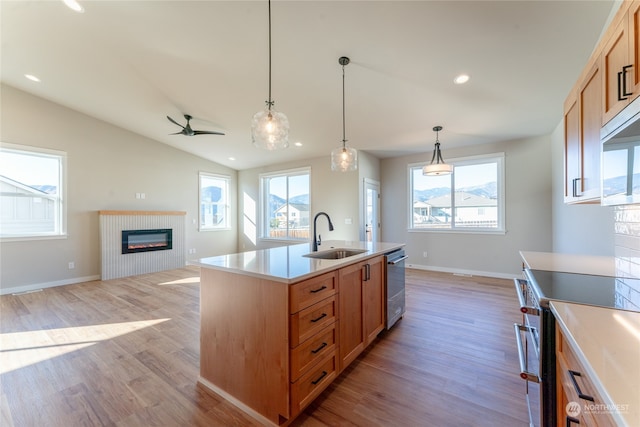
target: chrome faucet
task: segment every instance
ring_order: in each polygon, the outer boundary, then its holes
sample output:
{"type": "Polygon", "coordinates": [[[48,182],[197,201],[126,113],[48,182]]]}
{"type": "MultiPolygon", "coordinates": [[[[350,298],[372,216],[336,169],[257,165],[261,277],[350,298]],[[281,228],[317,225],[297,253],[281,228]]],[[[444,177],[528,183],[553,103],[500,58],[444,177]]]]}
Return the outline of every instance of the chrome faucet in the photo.
{"type": "Polygon", "coordinates": [[[326,217],[328,221],[329,227],[329,231],[333,231],[334,227],[328,214],[324,212],[320,212],[315,215],[313,225],[313,249],[312,249],[314,252],[318,250],[318,246],[321,242],[320,238],[321,237],[316,235],[316,225],[318,217],[322,215],[326,217]]]}

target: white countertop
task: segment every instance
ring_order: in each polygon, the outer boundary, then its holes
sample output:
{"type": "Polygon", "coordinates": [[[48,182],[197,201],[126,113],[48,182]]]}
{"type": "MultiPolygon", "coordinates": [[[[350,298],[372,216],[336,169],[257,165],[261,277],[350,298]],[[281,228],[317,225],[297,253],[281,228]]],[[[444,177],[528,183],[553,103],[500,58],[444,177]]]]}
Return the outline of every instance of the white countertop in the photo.
{"type": "Polygon", "coordinates": [[[260,250],[203,258],[188,262],[197,266],[227,271],[287,283],[293,283],[316,275],[325,272],[375,256],[384,254],[403,247],[405,243],[344,241],[323,241],[319,248],[318,252],[326,251],[333,248],[366,249],[364,253],[341,259],[323,259],[311,258],[302,256],[311,252],[311,243],[305,243],[260,250]]]}
{"type": "Polygon", "coordinates": [[[531,269],[562,272],[607,276],[616,276],[615,257],[588,255],[570,254],[543,252],[520,251],[520,255],[527,267],[531,269]]]}
{"type": "Polygon", "coordinates": [[[640,426],[640,313],[576,304],[553,301],[550,304],[558,324],[604,401],[612,409],[610,413],[620,426],[640,426]]]}

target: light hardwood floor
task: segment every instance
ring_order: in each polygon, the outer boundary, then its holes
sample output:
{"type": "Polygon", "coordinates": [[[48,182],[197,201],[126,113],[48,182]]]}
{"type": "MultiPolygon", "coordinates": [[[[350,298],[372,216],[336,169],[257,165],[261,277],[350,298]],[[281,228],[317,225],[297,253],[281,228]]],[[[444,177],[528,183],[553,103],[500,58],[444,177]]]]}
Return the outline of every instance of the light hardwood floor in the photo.
{"type": "MultiPolygon", "coordinates": [[[[196,385],[199,369],[199,269],[186,268],[128,278],[69,285],[21,295],[0,297],[0,426],[253,426],[259,424],[229,404],[200,390],[196,385]]],[[[523,383],[520,379],[512,324],[519,320],[516,297],[511,281],[413,270],[407,270],[407,313],[391,331],[385,331],[292,425],[297,426],[492,426],[528,426],[523,383]]]]}

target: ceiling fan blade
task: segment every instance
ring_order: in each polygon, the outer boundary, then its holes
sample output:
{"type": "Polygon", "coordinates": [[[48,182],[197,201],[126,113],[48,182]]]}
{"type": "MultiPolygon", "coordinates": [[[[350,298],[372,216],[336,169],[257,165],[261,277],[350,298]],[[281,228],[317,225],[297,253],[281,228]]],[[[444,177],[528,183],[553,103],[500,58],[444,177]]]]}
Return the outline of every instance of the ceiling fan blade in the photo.
{"type": "Polygon", "coordinates": [[[178,132],[169,134],[170,135],[174,135],[185,134],[184,131],[182,131],[178,132]]]}
{"type": "Polygon", "coordinates": [[[185,127],[179,123],[175,121],[175,120],[168,116],[166,116],[168,120],[184,129],[185,127]]]}
{"type": "Polygon", "coordinates": [[[201,131],[195,130],[197,131],[193,131],[193,135],[201,135],[205,134],[220,135],[225,135],[225,134],[221,132],[211,131],[201,131]]]}

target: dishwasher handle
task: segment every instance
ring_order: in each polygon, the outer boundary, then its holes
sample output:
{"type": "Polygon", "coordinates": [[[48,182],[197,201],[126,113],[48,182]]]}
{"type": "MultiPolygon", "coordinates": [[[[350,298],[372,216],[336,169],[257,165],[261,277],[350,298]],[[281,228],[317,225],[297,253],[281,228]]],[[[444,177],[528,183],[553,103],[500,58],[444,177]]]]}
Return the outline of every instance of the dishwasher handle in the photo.
{"type": "Polygon", "coordinates": [[[409,258],[408,257],[407,255],[402,256],[402,257],[391,260],[388,261],[388,264],[391,265],[395,265],[409,258]]]}

